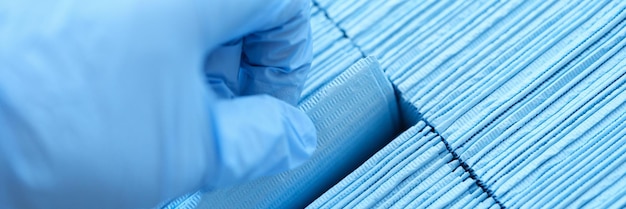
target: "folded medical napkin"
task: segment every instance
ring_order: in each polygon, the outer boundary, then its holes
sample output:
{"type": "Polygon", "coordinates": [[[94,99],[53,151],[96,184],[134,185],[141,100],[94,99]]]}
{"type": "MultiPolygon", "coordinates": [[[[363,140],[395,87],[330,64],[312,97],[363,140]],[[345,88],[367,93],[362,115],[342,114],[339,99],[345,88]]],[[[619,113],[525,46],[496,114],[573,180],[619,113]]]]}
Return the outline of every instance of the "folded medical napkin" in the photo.
{"type": "Polygon", "coordinates": [[[167,206],[173,208],[193,207],[201,199],[196,208],[277,208],[305,206],[355,168],[377,150],[386,144],[391,137],[396,133],[399,126],[398,109],[392,86],[383,74],[377,61],[372,57],[368,57],[359,61],[333,78],[332,75],[321,75],[331,77],[328,82],[304,97],[298,106],[312,118],[318,131],[318,147],[315,153],[309,161],[296,169],[273,176],[266,177],[252,182],[203,194],[197,193],[179,198],[167,206]]]}

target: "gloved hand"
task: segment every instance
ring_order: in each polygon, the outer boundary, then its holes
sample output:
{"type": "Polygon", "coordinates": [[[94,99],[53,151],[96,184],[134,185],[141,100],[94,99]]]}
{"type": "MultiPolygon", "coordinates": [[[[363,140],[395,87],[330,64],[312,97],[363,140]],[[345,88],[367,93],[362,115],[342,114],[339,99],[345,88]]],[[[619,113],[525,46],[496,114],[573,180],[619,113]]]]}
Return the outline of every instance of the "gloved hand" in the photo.
{"type": "MultiPolygon", "coordinates": [[[[220,100],[214,112],[214,122],[225,136],[220,137],[225,146],[220,149],[225,153],[226,161],[217,164],[233,163],[229,166],[236,176],[244,176],[238,173],[256,172],[251,178],[267,174],[273,174],[300,164],[312,154],[316,145],[315,129],[307,116],[284,102],[295,106],[299,100],[305,79],[310,68],[312,57],[311,35],[309,19],[310,13],[310,1],[283,1],[273,6],[267,2],[222,2],[221,6],[212,11],[215,17],[222,17],[233,21],[220,21],[220,18],[208,18],[216,21],[209,25],[222,35],[214,40],[224,41],[209,53],[204,65],[207,80],[220,100]],[[271,151],[276,144],[264,142],[260,143],[249,140],[259,134],[270,135],[276,133],[288,136],[286,141],[292,142],[281,150],[271,151]],[[256,144],[254,150],[263,150],[262,154],[268,155],[263,157],[255,155],[241,156],[247,160],[233,161],[238,154],[249,152],[251,143],[256,144]],[[243,121],[249,122],[245,127],[258,130],[247,132],[243,129],[235,129],[231,127],[242,126],[243,121]],[[292,152],[285,155],[290,158],[276,158],[276,153],[292,152]],[[287,118],[281,126],[281,121],[274,121],[278,116],[287,118]],[[275,97],[260,96],[242,97],[241,96],[265,94],[275,97]],[[309,135],[303,137],[296,135],[304,131],[309,135]],[[286,129],[274,132],[277,127],[286,129]],[[232,153],[226,153],[230,148],[232,153]],[[281,165],[276,167],[267,165],[281,165]],[[250,170],[244,172],[242,168],[250,170]]],[[[232,178],[232,174],[223,173],[215,187],[225,186],[242,180],[232,178]]],[[[263,136],[259,139],[276,138],[279,136],[263,136]]]]}
{"type": "Polygon", "coordinates": [[[172,0],[42,1],[0,1],[0,122],[0,208],[145,208],[198,189],[209,190],[280,172],[298,166],[312,154],[316,145],[315,129],[308,116],[293,106],[297,101],[311,61],[309,17],[310,2],[275,0],[270,1],[238,0],[176,1],[172,0]]]}

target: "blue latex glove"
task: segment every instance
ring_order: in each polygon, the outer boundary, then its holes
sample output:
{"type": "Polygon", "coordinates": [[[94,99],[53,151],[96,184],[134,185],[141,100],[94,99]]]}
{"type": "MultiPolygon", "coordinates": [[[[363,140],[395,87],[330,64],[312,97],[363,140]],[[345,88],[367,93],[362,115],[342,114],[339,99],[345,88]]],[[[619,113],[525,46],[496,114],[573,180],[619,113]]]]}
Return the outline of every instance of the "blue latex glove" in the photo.
{"type": "Polygon", "coordinates": [[[180,195],[200,189],[208,190],[238,183],[298,166],[312,154],[316,145],[315,129],[308,116],[291,105],[296,102],[311,61],[309,1],[236,1],[115,0],[99,1],[25,1],[0,1],[0,208],[147,208],[180,195]],[[228,42],[233,49],[243,54],[228,52],[228,42]]]}

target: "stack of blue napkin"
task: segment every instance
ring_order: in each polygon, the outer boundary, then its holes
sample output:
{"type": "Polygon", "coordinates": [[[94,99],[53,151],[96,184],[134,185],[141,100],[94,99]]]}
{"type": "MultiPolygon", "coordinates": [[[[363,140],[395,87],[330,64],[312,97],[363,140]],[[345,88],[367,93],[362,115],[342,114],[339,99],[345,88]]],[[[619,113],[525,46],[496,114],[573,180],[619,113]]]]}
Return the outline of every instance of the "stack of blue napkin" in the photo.
{"type": "Polygon", "coordinates": [[[314,4],[330,18],[365,55],[378,56],[386,74],[398,90],[399,99],[412,105],[459,157],[504,207],[530,207],[539,205],[549,207],[623,207],[626,203],[626,156],[626,151],[621,149],[626,140],[623,130],[626,95],[625,88],[626,2],[620,1],[445,1],[342,1],[316,0],[314,4]]]}
{"type": "Polygon", "coordinates": [[[348,176],[307,207],[309,208],[441,208],[445,207],[456,208],[500,208],[499,204],[477,185],[478,184],[461,165],[458,159],[449,151],[439,135],[433,132],[431,127],[420,121],[395,139],[348,176]]]}

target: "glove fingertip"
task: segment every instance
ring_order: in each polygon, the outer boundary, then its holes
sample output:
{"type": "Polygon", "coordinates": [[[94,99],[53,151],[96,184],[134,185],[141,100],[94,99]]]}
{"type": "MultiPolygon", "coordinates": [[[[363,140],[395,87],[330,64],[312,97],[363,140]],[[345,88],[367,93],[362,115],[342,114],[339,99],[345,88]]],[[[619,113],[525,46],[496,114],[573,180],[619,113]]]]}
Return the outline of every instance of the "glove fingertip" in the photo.
{"type": "Polygon", "coordinates": [[[311,120],[305,113],[298,109],[289,105],[286,114],[288,126],[292,128],[291,129],[292,134],[290,139],[292,158],[290,167],[293,168],[298,166],[303,163],[311,157],[314,153],[317,147],[317,133],[316,128],[314,124],[311,120]]]}

